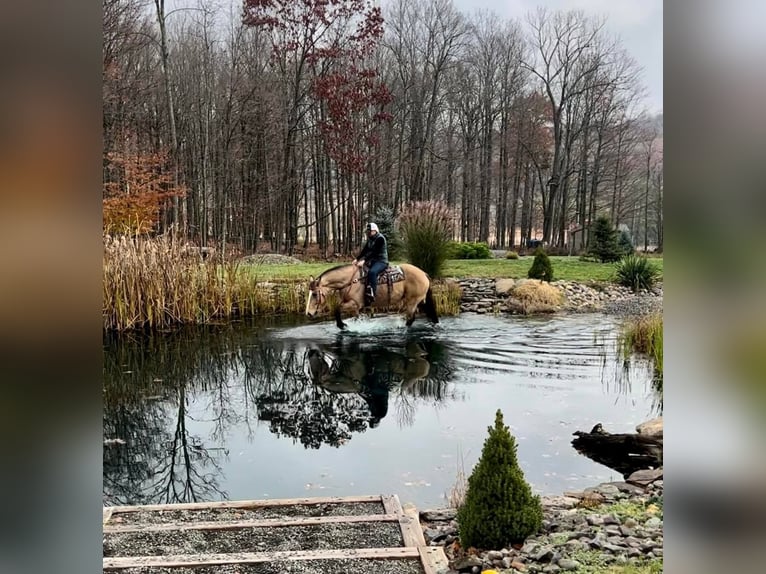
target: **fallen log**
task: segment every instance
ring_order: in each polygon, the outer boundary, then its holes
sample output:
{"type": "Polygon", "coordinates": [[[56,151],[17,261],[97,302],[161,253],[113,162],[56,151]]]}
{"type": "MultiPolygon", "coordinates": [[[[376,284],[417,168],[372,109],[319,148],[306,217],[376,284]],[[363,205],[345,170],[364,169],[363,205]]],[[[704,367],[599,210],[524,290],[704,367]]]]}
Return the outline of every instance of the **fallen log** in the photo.
{"type": "Polygon", "coordinates": [[[629,433],[613,434],[605,431],[600,422],[589,432],[577,431],[572,434],[577,438],[572,439],[572,444],[577,452],[622,474],[625,479],[638,470],[656,469],[662,467],[663,436],[649,436],[638,433],[629,433]]]}

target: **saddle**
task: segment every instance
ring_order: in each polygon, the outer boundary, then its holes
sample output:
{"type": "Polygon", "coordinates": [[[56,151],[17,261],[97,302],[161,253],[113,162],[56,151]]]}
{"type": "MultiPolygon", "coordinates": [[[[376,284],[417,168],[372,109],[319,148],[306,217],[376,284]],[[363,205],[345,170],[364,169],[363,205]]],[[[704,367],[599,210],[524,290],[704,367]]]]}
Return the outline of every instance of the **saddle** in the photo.
{"type": "MultiPolygon", "coordinates": [[[[390,301],[392,287],[394,283],[399,282],[404,280],[404,274],[400,266],[389,266],[385,270],[378,275],[378,286],[387,285],[388,289],[389,301],[390,301]]],[[[368,285],[365,295],[365,304],[369,306],[373,304],[371,289],[368,285]]],[[[366,279],[369,273],[368,267],[364,266],[360,271],[359,280],[366,283],[366,279]]]]}
{"type": "MultiPolygon", "coordinates": [[[[404,274],[400,266],[389,266],[385,270],[378,275],[378,284],[388,283],[389,285],[400,281],[404,280],[404,274]]],[[[360,269],[360,280],[367,278],[369,270],[367,266],[365,266],[360,269]]]]}

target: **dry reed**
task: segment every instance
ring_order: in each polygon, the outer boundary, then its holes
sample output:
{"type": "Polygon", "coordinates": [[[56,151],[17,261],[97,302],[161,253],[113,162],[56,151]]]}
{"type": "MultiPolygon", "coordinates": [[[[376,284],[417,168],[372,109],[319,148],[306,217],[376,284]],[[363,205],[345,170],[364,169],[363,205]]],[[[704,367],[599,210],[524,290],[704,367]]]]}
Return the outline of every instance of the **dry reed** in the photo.
{"type": "Polygon", "coordinates": [[[197,251],[170,235],[150,239],[126,236],[105,236],[103,264],[103,327],[108,330],[152,329],[165,328],[176,324],[203,323],[218,319],[267,313],[302,312],[305,303],[306,289],[305,284],[279,284],[259,282],[257,276],[243,271],[235,260],[223,261],[219,258],[202,259],[197,251]]]}

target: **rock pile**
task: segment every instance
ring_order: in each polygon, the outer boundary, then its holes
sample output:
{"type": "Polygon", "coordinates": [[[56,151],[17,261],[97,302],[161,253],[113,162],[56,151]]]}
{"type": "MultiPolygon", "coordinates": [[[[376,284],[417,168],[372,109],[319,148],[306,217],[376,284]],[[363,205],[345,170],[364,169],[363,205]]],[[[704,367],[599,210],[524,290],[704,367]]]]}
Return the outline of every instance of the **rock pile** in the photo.
{"type": "Polygon", "coordinates": [[[450,561],[450,574],[480,572],[486,569],[494,569],[503,574],[573,571],[584,572],[611,565],[642,564],[661,561],[663,554],[662,485],[661,472],[653,471],[658,479],[645,486],[638,486],[639,481],[604,483],[581,492],[567,493],[563,496],[547,496],[541,498],[544,513],[543,530],[536,536],[528,538],[524,544],[501,549],[466,553],[459,547],[456,511],[449,509],[420,512],[426,542],[431,545],[442,545],[450,561]]]}
{"type": "MultiPolygon", "coordinates": [[[[559,289],[565,297],[565,301],[560,310],[570,312],[602,312],[618,315],[636,315],[661,310],[663,294],[662,283],[650,291],[643,290],[635,294],[625,287],[616,284],[592,282],[588,284],[571,281],[558,280],[550,284],[559,289]]],[[[462,291],[461,312],[473,312],[481,314],[494,313],[518,313],[518,307],[509,297],[514,287],[529,280],[504,278],[500,279],[480,278],[454,279],[450,280],[458,283],[462,291]]]]}

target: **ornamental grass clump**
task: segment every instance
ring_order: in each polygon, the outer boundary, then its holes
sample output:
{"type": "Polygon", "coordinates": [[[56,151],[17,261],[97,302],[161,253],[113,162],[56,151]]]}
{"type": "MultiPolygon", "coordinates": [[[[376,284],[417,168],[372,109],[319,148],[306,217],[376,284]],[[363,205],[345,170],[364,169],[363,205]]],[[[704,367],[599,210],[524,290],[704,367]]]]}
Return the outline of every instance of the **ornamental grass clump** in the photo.
{"type": "Polygon", "coordinates": [[[448,257],[451,238],[455,219],[453,210],[443,203],[434,201],[421,201],[407,204],[404,208],[399,219],[399,226],[409,262],[423,270],[432,278],[440,277],[444,263],[448,257]]]}
{"type": "Polygon", "coordinates": [[[468,487],[463,506],[458,510],[458,518],[460,542],[463,548],[498,549],[505,547],[510,543],[517,543],[538,532],[542,524],[542,509],[539,496],[533,494],[518,463],[516,442],[508,427],[504,425],[502,412],[498,410],[496,414],[495,425],[488,428],[489,436],[485,441],[480,459],[468,480],[468,487]]]}
{"type": "Polygon", "coordinates": [[[616,265],[616,271],[617,281],[622,285],[628,287],[634,292],[644,289],[648,290],[653,287],[660,274],[659,270],[647,257],[636,255],[629,255],[622,258],[616,265]]]}

